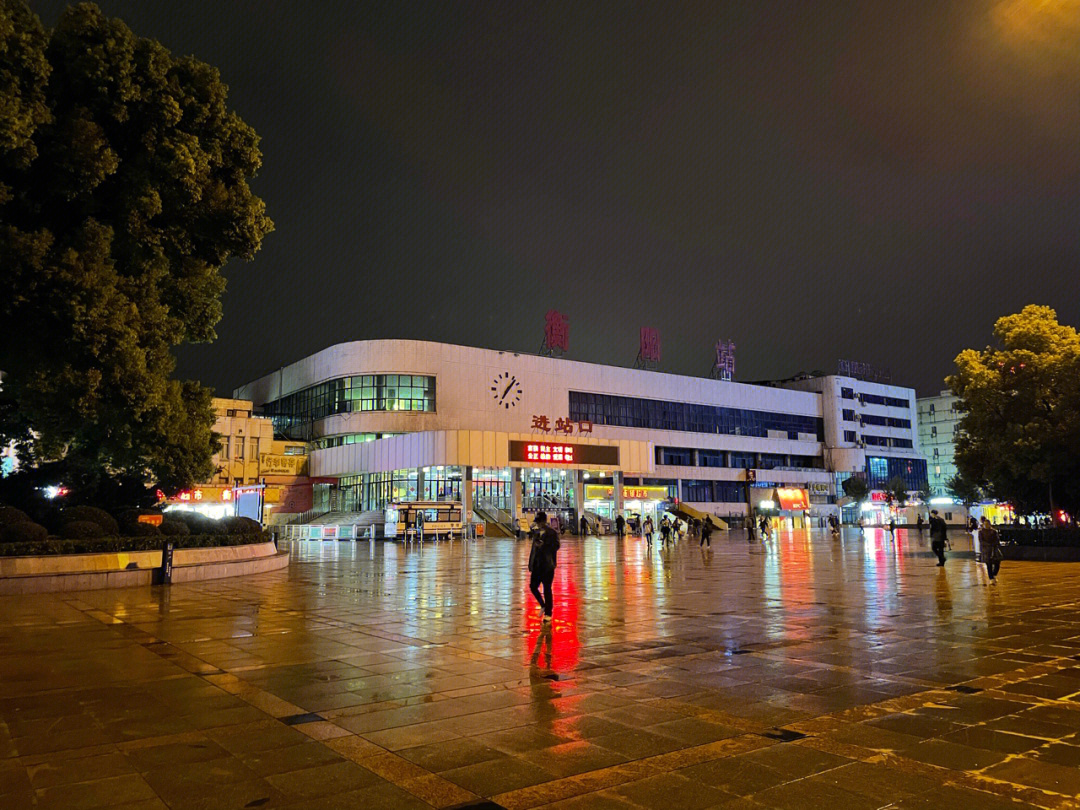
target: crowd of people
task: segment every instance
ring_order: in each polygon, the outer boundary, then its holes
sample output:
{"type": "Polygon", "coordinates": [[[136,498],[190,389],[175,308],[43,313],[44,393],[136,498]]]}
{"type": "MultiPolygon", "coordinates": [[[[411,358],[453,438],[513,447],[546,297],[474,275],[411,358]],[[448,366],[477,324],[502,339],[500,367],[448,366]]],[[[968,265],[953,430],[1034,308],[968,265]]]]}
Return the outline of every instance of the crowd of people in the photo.
{"type": "MultiPolygon", "coordinates": [[[[546,512],[538,511],[529,532],[530,548],[528,567],[530,574],[530,590],[539,604],[545,624],[552,622],[553,610],[552,586],[557,565],[557,554],[561,544],[558,531],[549,524],[546,512]]],[[[709,516],[703,520],[695,517],[684,519],[664,513],[656,526],[651,515],[633,524],[620,513],[613,522],[618,540],[626,538],[628,527],[638,530],[650,549],[656,539],[665,547],[682,539],[698,540],[700,547],[711,549],[711,537],[717,527],[709,516]]],[[[1000,534],[984,515],[980,522],[971,517],[967,527],[972,534],[977,562],[985,566],[989,585],[995,586],[1003,555],[1000,534]]],[[[931,510],[928,521],[924,522],[921,514],[916,525],[921,538],[925,525],[929,527],[931,550],[938,559],[937,566],[944,567],[946,563],[945,549],[949,544],[947,525],[937,510],[931,510]]],[[[771,526],[763,515],[758,522],[751,521],[748,526],[748,541],[754,543],[757,530],[763,543],[771,538],[771,526]]],[[[582,537],[591,533],[601,535],[603,524],[597,519],[592,526],[583,514],[579,520],[582,537]]],[[[832,539],[841,538],[841,524],[835,516],[829,516],[828,526],[832,539]]],[[[890,522],[889,532],[895,538],[896,526],[890,522]]],[[[860,536],[864,530],[860,522],[860,536]]]]}

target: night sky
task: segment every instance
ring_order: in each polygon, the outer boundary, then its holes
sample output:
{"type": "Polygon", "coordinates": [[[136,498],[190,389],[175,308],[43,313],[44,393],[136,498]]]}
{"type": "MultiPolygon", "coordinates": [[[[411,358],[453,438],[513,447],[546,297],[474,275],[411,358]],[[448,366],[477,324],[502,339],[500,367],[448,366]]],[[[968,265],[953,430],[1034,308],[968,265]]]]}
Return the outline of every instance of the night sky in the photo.
{"type": "MultiPolygon", "coordinates": [[[[1027,303],[1050,303],[1070,324],[1080,322],[1080,0],[981,0],[647,3],[417,3],[101,0],[100,7],[179,54],[190,53],[220,68],[234,109],[261,134],[265,168],[253,183],[277,225],[253,263],[231,262],[218,342],[180,351],[180,372],[227,393],[235,386],[338,341],[403,336],[535,353],[549,307],[569,315],[571,358],[631,366],[637,353],[639,326],[655,326],[663,336],[663,370],[706,375],[718,337],[737,342],[737,380],[777,378],[815,369],[834,371],[841,356],[892,368],[894,381],[935,393],[959,349],[986,345],[994,319],[1027,303]]],[[[48,25],[55,23],[62,2],[30,2],[48,25]]]]}

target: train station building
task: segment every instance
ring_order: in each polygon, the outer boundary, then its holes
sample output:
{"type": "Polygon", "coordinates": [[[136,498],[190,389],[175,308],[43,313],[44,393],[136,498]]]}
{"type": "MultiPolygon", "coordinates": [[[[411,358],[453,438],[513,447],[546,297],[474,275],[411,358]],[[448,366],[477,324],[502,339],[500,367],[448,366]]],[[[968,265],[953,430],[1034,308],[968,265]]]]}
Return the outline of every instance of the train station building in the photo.
{"type": "Polygon", "coordinates": [[[844,501],[839,482],[853,473],[865,474],[873,490],[899,475],[913,491],[926,490],[926,463],[918,448],[914,393],[911,389],[835,375],[803,375],[786,381],[752,384],[583,362],[561,358],[413,340],[372,340],[337,344],[236,389],[235,398],[253,401],[256,412],[271,419],[278,435],[308,443],[311,477],[334,482],[315,486],[314,506],[337,512],[379,511],[398,501],[459,501],[464,513],[501,514],[512,519],[541,507],[578,518],[582,512],[609,519],[617,513],[654,514],[666,504],[681,503],[738,525],[749,515],[763,513],[796,529],[838,513],[844,501]]]}

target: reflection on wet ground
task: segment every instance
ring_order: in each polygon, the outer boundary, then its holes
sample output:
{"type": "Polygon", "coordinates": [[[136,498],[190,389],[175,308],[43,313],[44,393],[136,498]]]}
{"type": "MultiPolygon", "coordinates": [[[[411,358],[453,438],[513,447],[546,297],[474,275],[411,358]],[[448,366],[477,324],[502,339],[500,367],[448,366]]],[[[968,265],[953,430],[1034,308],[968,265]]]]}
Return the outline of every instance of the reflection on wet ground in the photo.
{"type": "Polygon", "coordinates": [[[448,807],[492,800],[488,807],[663,808],[936,808],[1075,807],[1080,791],[1080,564],[1005,563],[997,586],[989,586],[962,535],[946,568],[937,569],[925,538],[872,531],[833,542],[824,532],[784,534],[764,545],[737,533],[716,535],[711,551],[690,542],[648,549],[640,539],[566,538],[555,583],[555,621],[547,627],[527,590],[527,545],[507,539],[411,548],[391,544],[297,543],[289,570],[250,578],[157,588],[0,598],[0,808],[364,808],[448,807]]]}

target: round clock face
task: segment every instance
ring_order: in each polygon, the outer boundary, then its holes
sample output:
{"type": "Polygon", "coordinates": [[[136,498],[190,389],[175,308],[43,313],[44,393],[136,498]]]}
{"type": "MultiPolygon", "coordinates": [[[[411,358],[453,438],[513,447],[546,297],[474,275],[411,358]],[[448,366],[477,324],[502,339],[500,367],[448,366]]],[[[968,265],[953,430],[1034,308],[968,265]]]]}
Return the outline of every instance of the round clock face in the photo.
{"type": "Polygon", "coordinates": [[[523,392],[522,386],[515,376],[506,371],[494,377],[491,386],[491,394],[498,407],[500,405],[506,409],[516,406],[521,400],[523,392]]]}

